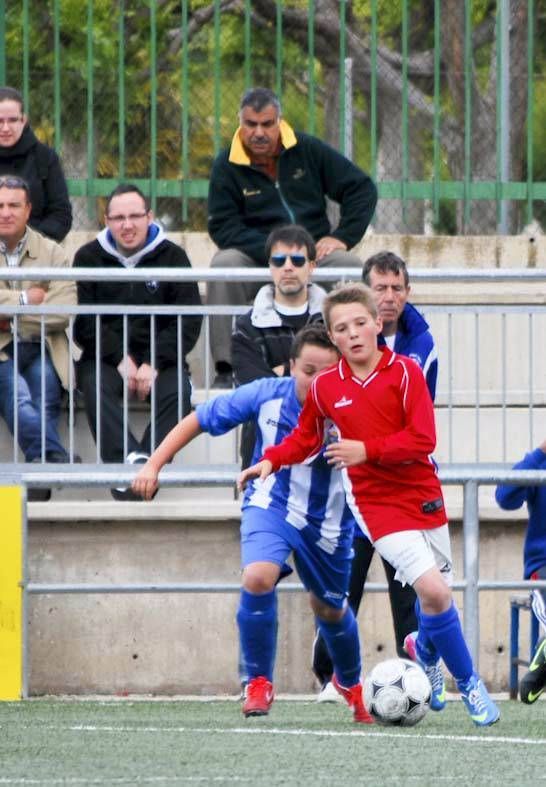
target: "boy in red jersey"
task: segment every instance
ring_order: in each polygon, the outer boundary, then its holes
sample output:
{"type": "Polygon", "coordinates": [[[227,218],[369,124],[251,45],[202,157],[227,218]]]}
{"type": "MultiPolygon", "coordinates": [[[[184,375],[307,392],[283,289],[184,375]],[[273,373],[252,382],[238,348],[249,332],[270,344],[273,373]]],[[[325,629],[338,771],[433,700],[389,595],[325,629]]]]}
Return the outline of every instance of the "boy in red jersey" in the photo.
{"type": "Polygon", "coordinates": [[[281,444],[269,447],[260,462],[244,471],[238,480],[241,488],[249,477],[263,480],[282,466],[306,462],[320,450],[325,420],[331,421],[337,430],[339,441],[331,443],[325,452],[329,462],[343,471],[347,500],[360,526],[369,536],[380,555],[394,566],[397,578],[412,585],[418,597],[417,610],[419,632],[415,645],[416,655],[430,678],[437,705],[443,704],[445,691],[439,663],[441,657],[455,679],[474,724],[486,727],[499,719],[499,712],[475,670],[464,637],[450,588],[452,563],[448,527],[441,487],[431,455],[436,443],[433,407],[424,376],[416,363],[376,344],[382,325],[370,290],[362,284],[343,286],[329,294],[322,305],[329,336],[342,355],[339,363],[320,373],[313,382],[296,428],[281,444]]]}

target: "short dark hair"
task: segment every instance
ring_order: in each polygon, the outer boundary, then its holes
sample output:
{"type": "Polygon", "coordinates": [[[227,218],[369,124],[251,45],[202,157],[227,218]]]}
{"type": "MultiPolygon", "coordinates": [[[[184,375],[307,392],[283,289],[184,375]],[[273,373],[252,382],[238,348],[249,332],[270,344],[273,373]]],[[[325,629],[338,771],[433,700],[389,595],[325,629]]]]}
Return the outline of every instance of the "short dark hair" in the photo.
{"type": "Polygon", "coordinates": [[[289,246],[305,247],[307,251],[307,255],[310,261],[316,260],[316,247],[313,238],[305,228],[299,225],[293,224],[283,225],[274,229],[269,235],[266,241],[265,248],[265,254],[268,260],[271,255],[272,247],[277,243],[282,242],[289,246]]]}
{"type": "Polygon", "coordinates": [[[370,286],[370,274],[373,268],[379,273],[383,274],[391,272],[397,275],[402,272],[405,286],[409,286],[409,277],[406,264],[404,260],[395,254],[389,251],[381,251],[369,257],[364,263],[362,273],[362,280],[366,285],[370,286]]]}
{"type": "Polygon", "coordinates": [[[16,89],[8,86],[3,86],[5,87],[0,87],[0,102],[7,101],[15,101],[20,105],[21,111],[24,115],[24,102],[22,94],[16,89]]]}
{"type": "Polygon", "coordinates": [[[321,322],[315,322],[304,327],[294,336],[290,350],[290,359],[294,360],[299,357],[304,345],[311,345],[326,349],[331,349],[337,352],[337,349],[330,339],[325,325],[321,322]]]}
{"type": "Polygon", "coordinates": [[[14,175],[10,173],[4,174],[0,173],[0,187],[11,189],[20,189],[25,192],[26,200],[29,205],[31,202],[29,186],[25,179],[24,179],[18,175],[14,175]]]}
{"type": "Polygon", "coordinates": [[[376,319],[378,315],[377,308],[373,294],[369,287],[359,282],[343,285],[335,288],[325,298],[322,305],[322,310],[325,323],[328,329],[331,327],[330,320],[331,311],[335,306],[354,303],[359,303],[376,319]]]}
{"type": "Polygon", "coordinates": [[[281,104],[276,94],[270,89],[262,87],[255,87],[247,90],[243,95],[240,104],[240,111],[247,107],[251,107],[255,112],[259,112],[271,105],[275,108],[278,115],[281,116],[281,104]]]}
{"type": "Polygon", "coordinates": [[[108,215],[110,204],[114,197],[129,193],[136,193],[142,198],[147,213],[150,209],[150,201],[136,185],[128,183],[121,183],[111,192],[107,198],[105,209],[106,214],[108,215]]]}

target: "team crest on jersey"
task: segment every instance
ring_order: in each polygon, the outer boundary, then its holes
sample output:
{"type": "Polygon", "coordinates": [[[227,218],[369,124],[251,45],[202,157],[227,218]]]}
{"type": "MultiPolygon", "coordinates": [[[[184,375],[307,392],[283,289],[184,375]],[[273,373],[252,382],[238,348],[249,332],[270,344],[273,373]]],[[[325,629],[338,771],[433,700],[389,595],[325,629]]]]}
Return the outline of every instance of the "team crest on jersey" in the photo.
{"type": "Polygon", "coordinates": [[[146,282],[146,287],[149,292],[153,294],[154,293],[158,290],[159,286],[159,282],[153,280],[151,281],[146,282]]]}
{"type": "Polygon", "coordinates": [[[334,403],[334,408],[341,408],[349,406],[353,403],[353,399],[349,399],[345,396],[344,395],[341,399],[334,403]]]}

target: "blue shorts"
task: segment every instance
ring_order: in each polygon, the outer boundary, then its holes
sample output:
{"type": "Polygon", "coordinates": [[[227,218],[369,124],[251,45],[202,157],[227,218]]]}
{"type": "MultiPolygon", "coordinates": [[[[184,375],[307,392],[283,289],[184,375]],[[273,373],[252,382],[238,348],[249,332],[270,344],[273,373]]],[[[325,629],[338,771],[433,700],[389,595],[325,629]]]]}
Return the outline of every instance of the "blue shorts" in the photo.
{"type": "Polygon", "coordinates": [[[338,545],[330,544],[322,539],[319,530],[311,525],[298,529],[286,522],[282,513],[271,508],[262,509],[252,505],[243,510],[241,525],[241,559],[243,568],[252,563],[262,561],[276,563],[281,569],[289,556],[293,551],[295,565],[304,587],[325,603],[335,608],[342,608],[347,597],[353,552],[351,544],[352,532],[338,545]],[[332,546],[331,552],[319,545],[320,540],[327,546],[332,546]]]}

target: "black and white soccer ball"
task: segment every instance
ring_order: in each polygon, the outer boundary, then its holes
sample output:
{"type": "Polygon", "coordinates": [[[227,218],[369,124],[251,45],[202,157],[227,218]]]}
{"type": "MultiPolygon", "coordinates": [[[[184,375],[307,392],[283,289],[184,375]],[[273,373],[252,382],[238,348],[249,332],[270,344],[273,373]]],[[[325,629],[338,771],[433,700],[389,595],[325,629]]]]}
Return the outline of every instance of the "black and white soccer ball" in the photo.
{"type": "Polygon", "coordinates": [[[430,706],[431,687],[427,677],[419,665],[412,661],[401,659],[390,659],[378,663],[368,674],[364,683],[364,701],[368,711],[378,723],[385,725],[412,726],[418,723],[426,714],[430,706]]]}

